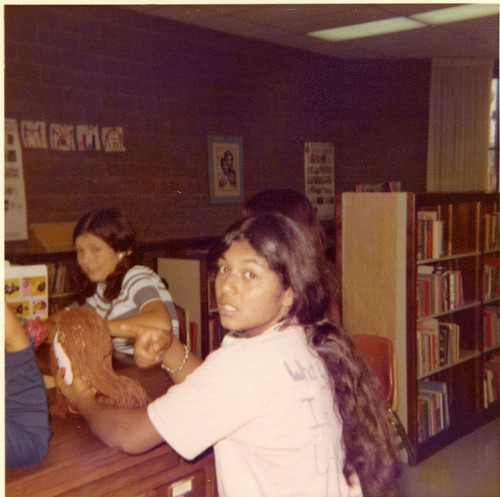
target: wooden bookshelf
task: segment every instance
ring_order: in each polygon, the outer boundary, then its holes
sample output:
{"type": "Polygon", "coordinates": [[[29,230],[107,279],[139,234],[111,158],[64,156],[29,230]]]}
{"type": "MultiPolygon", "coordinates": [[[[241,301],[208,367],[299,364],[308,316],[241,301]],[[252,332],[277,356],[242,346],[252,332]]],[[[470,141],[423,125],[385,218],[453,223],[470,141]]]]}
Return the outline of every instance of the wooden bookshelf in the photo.
{"type": "Polygon", "coordinates": [[[204,358],[215,348],[219,345],[221,340],[218,314],[216,307],[213,283],[207,268],[207,250],[190,250],[173,257],[160,257],[157,261],[157,273],[167,282],[169,290],[175,302],[182,307],[188,310],[191,321],[196,324],[198,331],[196,349],[199,353],[200,357],[204,358]]]}
{"type": "MultiPolygon", "coordinates": [[[[483,261],[499,258],[498,225],[491,221],[499,210],[498,194],[461,193],[344,193],[337,201],[336,215],[337,251],[336,261],[342,290],[342,316],[344,325],[349,333],[368,333],[390,337],[393,342],[397,359],[397,410],[416,449],[418,462],[470,431],[500,414],[500,402],[485,402],[484,374],[485,364],[500,352],[499,345],[486,347],[483,318],[484,307],[499,309],[500,297],[495,291],[485,294],[484,287],[491,274],[485,270],[483,261]],[[458,351],[454,360],[444,364],[434,363],[433,367],[419,374],[418,361],[421,343],[417,338],[417,324],[429,318],[459,326],[458,351]],[[420,436],[418,381],[438,382],[445,385],[449,424],[424,440],[420,436]],[[442,251],[422,259],[418,212],[434,212],[442,225],[442,251]],[[444,273],[443,283],[433,289],[433,299],[443,299],[434,314],[421,315],[419,267],[424,266],[439,268],[436,272],[444,273]],[[451,299],[452,288],[461,292],[459,298],[451,299]]],[[[495,281],[487,287],[495,287],[495,281]]]]}

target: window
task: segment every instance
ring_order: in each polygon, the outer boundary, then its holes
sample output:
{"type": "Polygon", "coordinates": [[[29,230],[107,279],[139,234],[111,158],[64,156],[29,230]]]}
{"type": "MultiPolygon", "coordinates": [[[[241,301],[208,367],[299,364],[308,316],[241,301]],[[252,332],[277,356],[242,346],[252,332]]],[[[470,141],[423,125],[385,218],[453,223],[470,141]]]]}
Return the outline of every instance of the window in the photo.
{"type": "Polygon", "coordinates": [[[493,78],[492,83],[490,115],[489,147],[488,187],[488,191],[499,191],[499,130],[498,125],[499,103],[499,97],[498,93],[499,87],[499,78],[493,78]]]}

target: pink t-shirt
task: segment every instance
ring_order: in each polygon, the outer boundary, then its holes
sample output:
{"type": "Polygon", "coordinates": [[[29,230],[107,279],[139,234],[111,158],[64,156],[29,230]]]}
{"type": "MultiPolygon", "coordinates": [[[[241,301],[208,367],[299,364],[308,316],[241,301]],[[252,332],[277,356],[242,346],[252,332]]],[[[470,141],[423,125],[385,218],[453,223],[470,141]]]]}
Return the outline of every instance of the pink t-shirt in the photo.
{"type": "Polygon", "coordinates": [[[149,405],[148,414],[154,426],[167,442],[183,457],[192,459],[214,444],[218,487],[220,497],[305,497],[362,497],[361,490],[356,478],[353,487],[348,487],[342,472],[344,453],[341,444],[341,423],[334,408],[323,361],[308,348],[302,327],[292,326],[280,331],[273,328],[254,338],[236,341],[211,353],[202,365],[181,383],[172,387],[166,394],[149,405]]]}

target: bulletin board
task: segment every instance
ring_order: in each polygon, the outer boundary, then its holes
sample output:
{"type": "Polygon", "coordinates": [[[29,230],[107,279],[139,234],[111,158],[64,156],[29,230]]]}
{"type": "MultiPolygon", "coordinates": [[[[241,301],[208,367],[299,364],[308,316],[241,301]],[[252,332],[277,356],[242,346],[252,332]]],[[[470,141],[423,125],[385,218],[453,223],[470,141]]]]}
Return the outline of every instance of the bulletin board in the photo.
{"type": "Polygon", "coordinates": [[[28,238],[27,219],[27,214],[24,181],[23,170],[22,153],[17,124],[16,119],[5,119],[5,146],[4,189],[4,211],[5,241],[25,240],[28,238]]]}
{"type": "Polygon", "coordinates": [[[335,195],[334,182],[334,146],[330,143],[324,143],[306,142],[304,150],[305,172],[305,194],[315,209],[320,220],[334,220],[335,195]]]}

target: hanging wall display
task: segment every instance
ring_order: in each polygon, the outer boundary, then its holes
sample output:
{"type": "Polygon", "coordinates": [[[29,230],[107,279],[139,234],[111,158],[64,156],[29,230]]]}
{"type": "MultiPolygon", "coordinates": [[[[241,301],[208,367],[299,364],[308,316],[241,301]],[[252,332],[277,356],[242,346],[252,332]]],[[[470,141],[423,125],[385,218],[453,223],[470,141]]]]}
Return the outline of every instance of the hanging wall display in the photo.
{"type": "Polygon", "coordinates": [[[46,134],[46,126],[45,122],[41,121],[29,121],[21,120],[21,135],[24,148],[34,148],[32,149],[40,148],[44,149],[49,147],[48,146],[46,134]]]}
{"type": "Polygon", "coordinates": [[[304,150],[305,170],[305,194],[316,210],[320,220],[330,220],[334,219],[335,192],[334,185],[334,146],[330,143],[322,143],[306,142],[304,150]]]}
{"type": "Polygon", "coordinates": [[[27,215],[25,193],[21,147],[16,119],[5,119],[5,156],[4,179],[4,191],[5,241],[9,241],[24,240],[28,238],[27,223],[27,215]]]}
{"type": "Polygon", "coordinates": [[[105,152],[125,152],[123,129],[122,127],[102,127],[102,141],[103,147],[105,152]]]}
{"type": "Polygon", "coordinates": [[[211,203],[242,203],[244,198],[243,187],[243,162],[242,141],[242,137],[218,136],[210,135],[208,140],[209,168],[211,203]]]}
{"type": "Polygon", "coordinates": [[[76,130],[78,150],[81,151],[97,151],[101,150],[98,127],[90,125],[77,125],[76,130]]]}
{"type": "Polygon", "coordinates": [[[72,151],[76,150],[74,134],[74,128],[72,125],[51,123],[50,128],[50,139],[51,149],[61,151],[72,151]]]}

